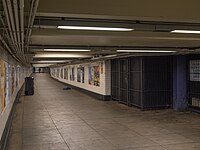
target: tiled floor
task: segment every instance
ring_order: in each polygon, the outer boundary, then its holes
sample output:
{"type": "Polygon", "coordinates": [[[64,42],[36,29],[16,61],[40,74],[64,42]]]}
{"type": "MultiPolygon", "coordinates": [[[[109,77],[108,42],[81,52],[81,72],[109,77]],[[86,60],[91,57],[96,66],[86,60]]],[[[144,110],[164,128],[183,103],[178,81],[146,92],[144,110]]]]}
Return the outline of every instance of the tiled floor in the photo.
{"type": "Polygon", "coordinates": [[[107,102],[95,100],[95,99],[74,90],[65,91],[62,84],[55,81],[45,74],[37,74],[35,77],[35,96],[22,96],[19,104],[18,104],[12,127],[12,131],[9,139],[8,150],[90,150],[200,150],[200,115],[189,112],[175,112],[171,110],[141,111],[135,108],[126,106],[112,101],[107,102]]]}

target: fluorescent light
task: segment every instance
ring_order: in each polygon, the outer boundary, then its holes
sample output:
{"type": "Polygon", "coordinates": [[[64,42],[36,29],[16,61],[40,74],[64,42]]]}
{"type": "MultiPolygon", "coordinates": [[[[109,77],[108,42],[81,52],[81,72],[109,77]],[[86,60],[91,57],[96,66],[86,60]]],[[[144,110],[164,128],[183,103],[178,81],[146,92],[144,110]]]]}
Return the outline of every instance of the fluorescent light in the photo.
{"type": "Polygon", "coordinates": [[[91,57],[91,55],[76,54],[71,54],[73,53],[68,54],[64,53],[37,53],[39,54],[35,54],[34,58],[84,58],[91,57]]]}
{"type": "Polygon", "coordinates": [[[81,52],[92,51],[88,49],[44,49],[44,51],[52,51],[56,52],[56,51],[60,52],[64,51],[65,52],[81,52]]]}
{"type": "Polygon", "coordinates": [[[114,54],[112,55],[107,55],[103,57],[109,58],[118,56],[114,54]]]}
{"type": "Polygon", "coordinates": [[[59,63],[68,62],[70,60],[58,60],[52,61],[54,60],[50,60],[48,61],[34,61],[31,63],[59,63]]]}
{"type": "Polygon", "coordinates": [[[200,31],[190,30],[174,30],[170,32],[175,33],[181,33],[194,34],[200,34],[200,31]]]}
{"type": "Polygon", "coordinates": [[[48,67],[54,64],[33,64],[33,67],[48,67]]]}
{"type": "Polygon", "coordinates": [[[156,50],[117,50],[117,52],[129,52],[142,53],[168,53],[177,52],[175,51],[166,51],[160,50],[162,51],[156,50]]]}
{"type": "Polygon", "coordinates": [[[59,26],[56,28],[60,29],[64,29],[79,30],[91,30],[106,31],[132,31],[135,29],[127,28],[120,28],[106,27],[88,27],[84,26],[86,27],[82,26],[59,26]]]}

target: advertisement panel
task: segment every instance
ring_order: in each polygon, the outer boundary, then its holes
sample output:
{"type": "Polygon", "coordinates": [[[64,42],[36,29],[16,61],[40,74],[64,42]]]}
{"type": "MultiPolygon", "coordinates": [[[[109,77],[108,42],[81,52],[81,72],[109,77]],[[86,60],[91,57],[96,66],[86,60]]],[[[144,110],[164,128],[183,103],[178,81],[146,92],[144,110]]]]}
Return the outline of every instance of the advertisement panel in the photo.
{"type": "Polygon", "coordinates": [[[84,67],[78,67],[77,70],[77,82],[85,83],[84,82],[84,67]]]}
{"type": "Polygon", "coordinates": [[[1,113],[5,108],[5,104],[6,106],[5,99],[5,63],[2,59],[1,61],[1,108],[2,106],[1,113]]]}
{"type": "Polygon", "coordinates": [[[65,68],[64,71],[64,79],[68,80],[68,68],[65,68]]]}
{"type": "MultiPolygon", "coordinates": [[[[2,112],[3,111],[3,100],[2,100],[2,96],[0,96],[0,112],[2,112]]],[[[2,63],[0,62],[0,74],[2,74],[2,63]]],[[[1,75],[0,75],[0,93],[1,93],[1,80],[2,78],[1,75]]],[[[0,60],[1,61],[1,60],[0,60]]]]}
{"type": "Polygon", "coordinates": [[[90,66],[88,69],[88,77],[89,77],[88,81],[90,85],[99,86],[100,86],[100,66],[90,66]]]}
{"type": "Polygon", "coordinates": [[[75,80],[74,67],[70,68],[70,80],[73,81],[75,80]]]}
{"type": "Polygon", "coordinates": [[[62,67],[61,69],[61,75],[60,76],[63,80],[64,76],[63,78],[64,71],[63,73],[64,69],[62,67]]]}
{"type": "Polygon", "coordinates": [[[15,67],[13,66],[11,66],[11,77],[12,81],[11,79],[12,83],[11,81],[12,85],[11,83],[12,86],[12,89],[11,94],[13,94],[15,90],[15,67]]]}

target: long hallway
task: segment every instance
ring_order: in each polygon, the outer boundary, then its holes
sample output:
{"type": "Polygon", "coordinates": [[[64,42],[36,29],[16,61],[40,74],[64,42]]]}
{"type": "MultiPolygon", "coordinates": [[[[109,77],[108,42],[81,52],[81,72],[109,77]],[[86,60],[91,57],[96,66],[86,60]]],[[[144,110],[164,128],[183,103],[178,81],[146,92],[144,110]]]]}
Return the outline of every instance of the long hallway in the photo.
{"type": "Polygon", "coordinates": [[[54,80],[47,74],[35,74],[35,92],[34,96],[21,96],[20,100],[17,106],[8,145],[8,150],[90,150],[170,150],[200,150],[200,119],[199,115],[191,112],[175,112],[171,110],[162,110],[142,111],[136,108],[123,105],[113,101],[99,101],[75,90],[63,90],[64,85],[54,80]]]}

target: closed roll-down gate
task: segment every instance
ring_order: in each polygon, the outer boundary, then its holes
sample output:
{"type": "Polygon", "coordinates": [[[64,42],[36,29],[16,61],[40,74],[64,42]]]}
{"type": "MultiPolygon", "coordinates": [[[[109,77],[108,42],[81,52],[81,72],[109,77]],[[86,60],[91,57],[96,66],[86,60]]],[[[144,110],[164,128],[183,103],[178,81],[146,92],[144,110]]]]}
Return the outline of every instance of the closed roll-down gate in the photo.
{"type": "Polygon", "coordinates": [[[124,59],[118,59],[112,60],[112,98],[128,105],[133,105],[139,107],[143,109],[147,108],[170,107],[172,103],[172,86],[171,57],[161,56],[163,57],[132,57],[124,59]]]}

